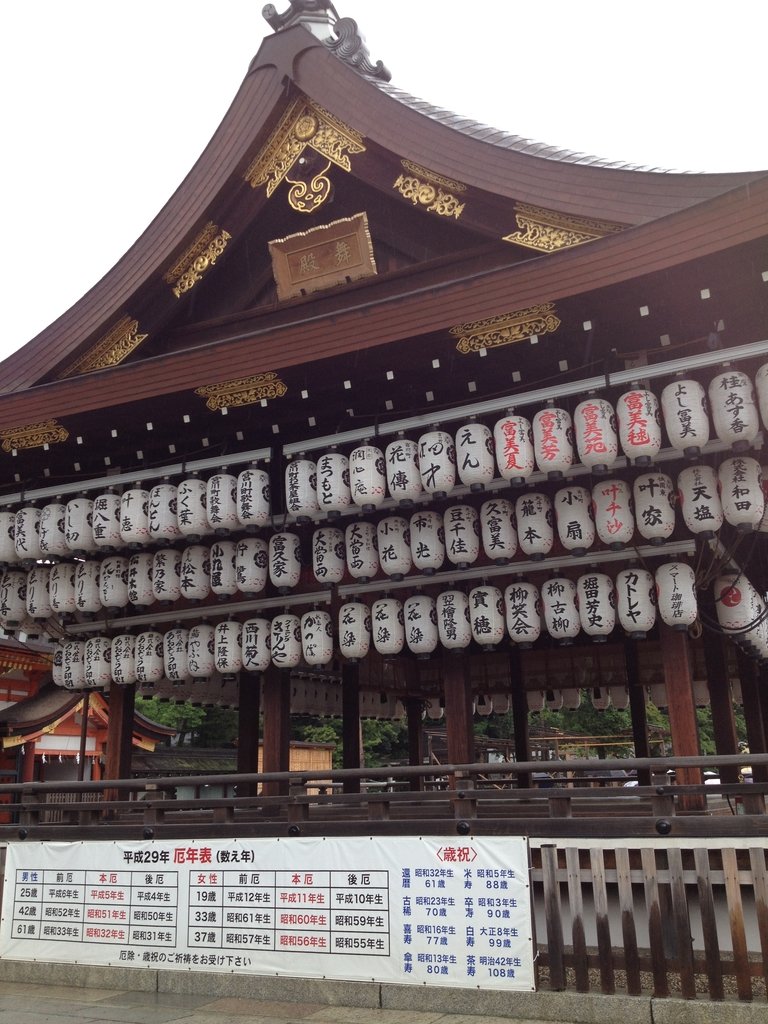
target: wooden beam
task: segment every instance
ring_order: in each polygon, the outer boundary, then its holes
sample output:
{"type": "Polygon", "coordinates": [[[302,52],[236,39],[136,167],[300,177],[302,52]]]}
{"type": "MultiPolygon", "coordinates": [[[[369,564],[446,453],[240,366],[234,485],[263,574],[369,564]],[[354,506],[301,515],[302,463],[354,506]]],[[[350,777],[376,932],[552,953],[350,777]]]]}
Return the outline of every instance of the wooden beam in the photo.
{"type": "MultiPolygon", "coordinates": [[[[510,650],[509,659],[511,705],[512,705],[515,760],[525,762],[530,761],[529,712],[525,688],[521,654],[517,647],[510,650]]],[[[520,773],[517,777],[518,788],[529,788],[531,782],[530,773],[520,773]]]]}
{"type": "MultiPolygon", "coordinates": [[[[408,741],[409,765],[416,766],[422,764],[424,759],[423,715],[423,702],[417,697],[407,697],[404,702],[406,712],[408,741]]],[[[423,779],[419,776],[414,776],[409,779],[409,788],[413,791],[420,791],[423,787],[423,779]]]]}
{"type": "MultiPolygon", "coordinates": [[[[245,774],[259,772],[259,719],[261,696],[261,675],[243,672],[239,674],[238,687],[238,723],[237,772],[245,774]]],[[[240,786],[238,786],[238,795],[248,796],[256,795],[250,786],[247,792],[240,793],[240,786]]]]}
{"type": "Polygon", "coordinates": [[[112,685],[109,692],[109,714],[106,747],[104,778],[108,780],[127,779],[131,777],[131,767],[134,713],[136,689],[135,685],[124,686],[112,685]]]}
{"type": "MultiPolygon", "coordinates": [[[[696,756],[700,754],[700,749],[689,645],[687,632],[673,629],[662,622],[659,627],[673,754],[681,756],[696,756]]],[[[677,768],[676,781],[681,784],[702,784],[702,776],[700,768],[677,768]]],[[[701,797],[684,797],[681,801],[681,808],[689,810],[703,809],[701,797]]]]}
{"type": "MultiPolygon", "coordinates": [[[[634,751],[635,757],[650,757],[650,745],[648,740],[647,711],[644,689],[640,678],[637,642],[630,639],[624,639],[624,658],[628,689],[634,751]]],[[[638,773],[638,785],[651,785],[651,773],[649,769],[641,769],[638,773]]]]}
{"type": "Polygon", "coordinates": [[[467,656],[451,652],[444,652],[442,660],[448,759],[451,764],[469,764],[475,761],[472,711],[472,694],[467,656]]]}
{"type": "MultiPolygon", "coordinates": [[[[714,739],[717,754],[738,754],[738,741],[733,704],[731,697],[728,670],[726,639],[723,636],[705,628],[702,637],[714,739]]],[[[714,603],[711,599],[711,587],[699,592],[699,600],[704,601],[708,619],[717,621],[714,603]]],[[[720,770],[721,781],[727,783],[737,782],[739,775],[738,766],[723,766],[720,770]]]]}
{"type": "MultiPolygon", "coordinates": [[[[263,676],[263,757],[262,766],[264,772],[284,772],[289,770],[290,750],[290,673],[271,666],[263,676]]],[[[288,782],[264,782],[263,791],[264,796],[288,795],[288,782]]]]}

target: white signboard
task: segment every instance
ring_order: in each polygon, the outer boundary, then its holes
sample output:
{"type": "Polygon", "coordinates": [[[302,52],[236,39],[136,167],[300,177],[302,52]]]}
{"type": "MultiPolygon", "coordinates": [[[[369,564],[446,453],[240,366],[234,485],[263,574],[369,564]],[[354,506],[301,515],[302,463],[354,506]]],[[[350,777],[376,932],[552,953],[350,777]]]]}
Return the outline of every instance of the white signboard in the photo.
{"type": "Polygon", "coordinates": [[[355,837],[75,843],[9,843],[0,929],[0,957],[8,959],[357,980],[523,990],[534,989],[533,950],[527,841],[523,838],[355,837]]]}

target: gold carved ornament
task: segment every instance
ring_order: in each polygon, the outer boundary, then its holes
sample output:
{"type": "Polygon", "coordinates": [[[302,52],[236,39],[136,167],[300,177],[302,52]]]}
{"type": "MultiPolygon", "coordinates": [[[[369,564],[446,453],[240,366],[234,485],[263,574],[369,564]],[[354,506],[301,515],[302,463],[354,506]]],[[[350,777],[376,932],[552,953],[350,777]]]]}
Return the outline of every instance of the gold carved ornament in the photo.
{"type": "Polygon", "coordinates": [[[125,315],[89,351],[72,364],[61,374],[59,379],[103,369],[118,365],[149,336],[145,333],[140,333],[138,321],[125,315]]]}
{"type": "Polygon", "coordinates": [[[623,226],[612,222],[576,217],[568,214],[518,203],[515,207],[515,218],[518,230],[508,235],[503,236],[503,240],[542,252],[549,253],[583,244],[622,230],[623,226]]]}
{"type": "Polygon", "coordinates": [[[458,219],[466,206],[452,193],[457,192],[462,193],[466,191],[466,186],[462,183],[446,177],[403,159],[401,165],[412,174],[400,174],[392,186],[405,198],[410,200],[414,205],[426,207],[427,211],[443,216],[451,216],[458,219]]]}
{"type": "Polygon", "coordinates": [[[54,419],[48,421],[40,422],[17,427],[0,430],[1,447],[4,452],[9,453],[15,450],[30,449],[47,445],[65,442],[69,436],[68,430],[54,419]]]}
{"type": "Polygon", "coordinates": [[[362,136],[316,104],[301,96],[292,102],[263,149],[246,171],[245,178],[254,189],[266,184],[266,195],[270,197],[284,178],[292,185],[287,197],[292,208],[303,213],[312,213],[324,203],[331,191],[331,183],[327,173],[332,163],[348,173],[351,169],[350,156],[365,152],[362,136]],[[308,147],[326,159],[328,163],[324,169],[313,176],[309,183],[289,177],[291,170],[308,147]]]}
{"type": "Polygon", "coordinates": [[[206,407],[212,411],[248,405],[267,399],[274,399],[282,397],[287,393],[287,386],[273,371],[257,375],[224,381],[195,389],[195,394],[206,399],[206,407]]]}
{"type": "Polygon", "coordinates": [[[556,315],[554,303],[547,303],[493,317],[452,327],[450,333],[459,339],[455,348],[463,355],[526,340],[533,335],[542,335],[555,332],[562,323],[556,315]]]}
{"type": "Polygon", "coordinates": [[[181,257],[164,275],[165,282],[171,285],[173,293],[177,298],[188,291],[201,280],[203,275],[217,260],[223,253],[232,235],[228,232],[220,228],[213,222],[209,222],[200,233],[181,257]]]}

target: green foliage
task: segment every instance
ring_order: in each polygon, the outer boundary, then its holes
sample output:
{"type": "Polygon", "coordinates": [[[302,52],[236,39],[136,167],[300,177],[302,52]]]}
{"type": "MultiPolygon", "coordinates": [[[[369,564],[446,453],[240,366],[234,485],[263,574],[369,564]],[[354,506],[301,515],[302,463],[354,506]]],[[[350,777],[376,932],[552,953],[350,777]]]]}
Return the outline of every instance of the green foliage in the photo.
{"type": "MultiPolygon", "coordinates": [[[[362,740],[365,765],[371,767],[381,766],[400,761],[407,761],[408,753],[406,728],[398,723],[385,720],[365,719],[362,722],[362,740]]],[[[292,718],[292,737],[297,740],[318,743],[331,743],[335,745],[333,753],[333,768],[342,768],[342,722],[340,718],[329,718],[319,719],[300,716],[292,718]]]]}
{"type": "MultiPolygon", "coordinates": [[[[234,710],[214,707],[204,709],[204,718],[195,731],[193,741],[195,745],[204,748],[222,748],[234,746],[238,733],[238,712],[234,710]]],[[[254,726],[258,731],[258,720],[254,726]]]]}
{"type": "Polygon", "coordinates": [[[205,710],[188,702],[178,703],[163,701],[156,697],[145,698],[137,695],[135,703],[135,710],[146,718],[161,725],[175,729],[181,736],[196,729],[203,722],[205,715],[205,710]]]}

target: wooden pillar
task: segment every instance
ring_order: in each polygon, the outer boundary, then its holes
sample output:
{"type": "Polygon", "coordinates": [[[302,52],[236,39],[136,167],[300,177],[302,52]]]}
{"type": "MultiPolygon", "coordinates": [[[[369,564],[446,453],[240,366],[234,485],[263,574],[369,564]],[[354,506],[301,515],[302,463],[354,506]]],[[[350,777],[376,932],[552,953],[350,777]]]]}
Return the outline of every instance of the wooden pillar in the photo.
{"type": "Polygon", "coordinates": [[[23,783],[35,781],[35,760],[36,746],[35,741],[26,741],[23,745],[23,752],[21,756],[21,769],[20,774],[21,776],[19,781],[23,783]]]}
{"type": "Polygon", "coordinates": [[[132,741],[135,699],[136,689],[135,685],[126,686],[112,685],[109,692],[109,711],[104,776],[105,780],[127,779],[131,777],[132,741]]]}
{"type": "MultiPolygon", "coordinates": [[[[625,670],[627,680],[635,757],[640,758],[649,757],[651,752],[648,738],[647,717],[647,712],[644,689],[640,680],[637,642],[630,639],[624,639],[624,650],[625,670]]],[[[638,773],[638,785],[651,785],[651,769],[641,769],[638,773]]]]}
{"type": "MultiPolygon", "coordinates": [[[[755,754],[768,753],[768,735],[765,728],[765,717],[763,711],[763,702],[759,682],[756,662],[737,647],[737,663],[740,680],[747,732],[747,740],[750,752],[755,754]]],[[[755,782],[768,782],[768,768],[756,765],[753,769],[752,777],[755,782]]]]}
{"type": "Polygon", "coordinates": [[[85,776],[86,756],[88,729],[88,720],[90,701],[90,691],[84,693],[81,710],[81,722],[78,765],[77,777],[78,781],[83,781],[85,776]]]}
{"type": "MultiPolygon", "coordinates": [[[[341,679],[342,691],[342,766],[346,769],[357,769],[361,767],[362,744],[360,712],[359,664],[343,660],[341,679]]],[[[343,781],[343,793],[359,793],[361,789],[361,778],[350,778],[343,781]]]]}
{"type": "Polygon", "coordinates": [[[468,658],[462,653],[444,652],[442,659],[448,761],[452,764],[465,764],[474,762],[474,738],[472,714],[472,696],[468,658]]]}
{"type": "MultiPolygon", "coordinates": [[[[675,630],[661,622],[659,626],[673,755],[682,756],[696,756],[700,754],[699,740],[688,637],[687,632],[675,630]]],[[[699,768],[678,768],[675,777],[679,784],[702,784],[702,774],[699,768]]],[[[683,809],[700,810],[700,799],[680,801],[683,809]]]]}
{"type": "MultiPolygon", "coordinates": [[[[424,760],[424,751],[422,722],[423,703],[418,697],[407,697],[404,702],[406,712],[408,744],[409,765],[413,766],[422,765],[424,760]]],[[[409,788],[413,791],[420,791],[423,787],[423,781],[421,777],[414,776],[409,779],[409,788]]]]}
{"type": "MultiPolygon", "coordinates": [[[[738,754],[738,741],[733,704],[731,696],[728,673],[726,640],[723,636],[705,628],[702,637],[704,649],[707,681],[710,703],[715,748],[718,755],[738,754]]],[[[725,783],[738,782],[739,766],[723,766],[720,770],[721,780],[725,783]]],[[[710,620],[717,621],[714,606],[708,614],[710,620]]]]}
{"type": "MultiPolygon", "coordinates": [[[[263,748],[262,768],[264,772],[288,772],[290,762],[290,673],[271,666],[264,674],[262,688],[263,720],[263,748]]],[[[266,796],[287,795],[289,790],[288,780],[281,782],[269,782],[264,784],[262,793],[266,796]]]]}
{"type": "MultiPolygon", "coordinates": [[[[259,719],[261,692],[261,678],[260,674],[241,672],[238,681],[238,710],[237,773],[242,774],[256,773],[259,769],[259,719]]],[[[238,796],[255,795],[255,785],[254,786],[238,787],[238,796]]]]}
{"type": "MultiPolygon", "coordinates": [[[[510,691],[513,719],[513,729],[516,761],[521,762],[530,761],[531,757],[529,734],[529,711],[523,676],[521,652],[515,647],[509,653],[510,691]]],[[[529,788],[531,783],[530,773],[524,772],[517,776],[517,788],[529,788]]]]}

